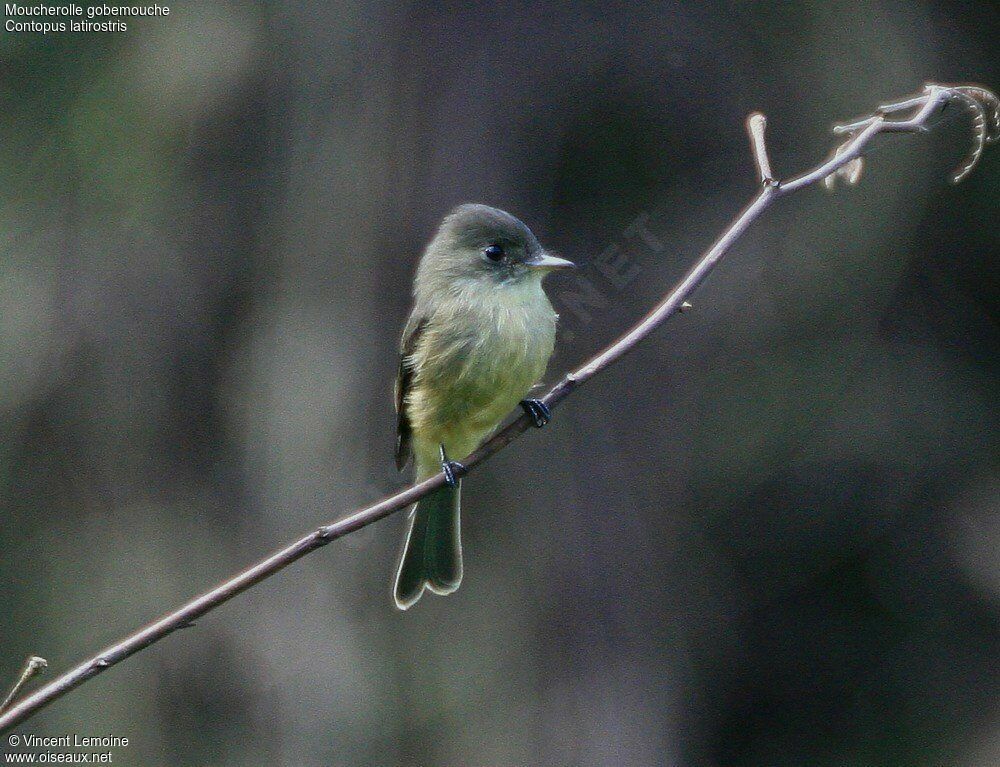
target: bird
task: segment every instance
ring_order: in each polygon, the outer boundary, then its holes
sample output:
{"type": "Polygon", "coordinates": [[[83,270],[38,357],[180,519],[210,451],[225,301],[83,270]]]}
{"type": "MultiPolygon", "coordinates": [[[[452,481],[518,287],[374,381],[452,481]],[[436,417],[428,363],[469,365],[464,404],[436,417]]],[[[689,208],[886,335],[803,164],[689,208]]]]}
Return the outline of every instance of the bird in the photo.
{"type": "Polygon", "coordinates": [[[401,611],[412,607],[426,591],[445,596],[457,590],[462,580],[463,564],[460,530],[461,461],[476,449],[519,403],[539,429],[550,421],[551,413],[543,401],[526,396],[542,379],[555,344],[557,315],[542,286],[543,277],[554,271],[572,268],[573,262],[547,252],[523,221],[502,210],[482,204],[462,204],[446,215],[423,253],[414,278],[413,307],[402,334],[394,398],[397,417],[396,466],[401,471],[412,455],[416,482],[443,472],[447,482],[408,509],[405,534],[393,583],[393,600],[401,611]]]}

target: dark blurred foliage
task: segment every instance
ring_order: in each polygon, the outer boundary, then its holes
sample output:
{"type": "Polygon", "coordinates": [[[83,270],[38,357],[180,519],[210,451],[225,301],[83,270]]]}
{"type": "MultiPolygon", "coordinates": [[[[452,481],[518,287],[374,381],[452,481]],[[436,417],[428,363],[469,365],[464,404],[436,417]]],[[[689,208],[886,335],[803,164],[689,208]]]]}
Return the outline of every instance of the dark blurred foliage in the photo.
{"type": "MultiPolygon", "coordinates": [[[[0,443],[0,666],[9,678],[29,652],[61,669],[311,528],[403,484],[392,468],[391,384],[414,265],[438,218],[459,201],[492,202],[521,216],[549,247],[585,265],[576,277],[552,279],[551,291],[564,319],[551,380],[619,334],[664,292],[755,190],[742,122],[752,108],[767,112],[775,167],[784,174],[810,167],[833,146],[828,126],[936,79],[1000,86],[1000,11],[990,2],[380,4],[178,2],[168,19],[133,20],[125,35],[0,36],[0,409],[4,438],[0,443]]],[[[133,740],[115,762],[150,765],[957,765],[983,767],[1000,763],[997,412],[999,150],[958,188],[945,181],[970,144],[968,120],[952,109],[931,136],[882,138],[858,188],[827,194],[816,188],[786,199],[743,239],[684,315],[564,404],[551,426],[497,457],[465,484],[466,582],[458,593],[398,615],[390,606],[388,583],[401,522],[392,518],[328,548],[64,698],[21,729],[39,734],[110,733],[133,740]]]]}

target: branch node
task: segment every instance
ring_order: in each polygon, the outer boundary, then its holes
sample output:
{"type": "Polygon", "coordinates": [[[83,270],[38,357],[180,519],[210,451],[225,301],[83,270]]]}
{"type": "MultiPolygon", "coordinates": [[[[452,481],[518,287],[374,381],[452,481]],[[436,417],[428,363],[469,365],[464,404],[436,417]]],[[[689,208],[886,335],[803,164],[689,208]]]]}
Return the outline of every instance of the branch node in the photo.
{"type": "Polygon", "coordinates": [[[332,539],[330,529],[327,525],[319,528],[314,532],[314,536],[323,544],[329,543],[332,539]]]}

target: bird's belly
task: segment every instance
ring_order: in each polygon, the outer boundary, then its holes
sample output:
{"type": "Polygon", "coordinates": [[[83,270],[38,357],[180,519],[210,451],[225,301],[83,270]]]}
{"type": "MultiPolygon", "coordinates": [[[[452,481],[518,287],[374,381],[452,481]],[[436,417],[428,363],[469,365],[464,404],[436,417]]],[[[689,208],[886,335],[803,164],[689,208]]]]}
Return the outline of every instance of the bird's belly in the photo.
{"type": "Polygon", "coordinates": [[[479,372],[471,371],[430,392],[427,398],[428,410],[425,429],[417,428],[420,433],[451,447],[457,454],[474,448],[526,394],[540,373],[522,368],[502,370],[494,368],[479,372]]]}
{"type": "Polygon", "coordinates": [[[451,457],[459,461],[473,450],[525,396],[543,374],[549,351],[543,347],[536,354],[525,350],[524,344],[512,349],[495,348],[490,355],[475,351],[465,354],[456,354],[435,369],[423,371],[410,403],[415,438],[429,447],[443,444],[451,457]]]}

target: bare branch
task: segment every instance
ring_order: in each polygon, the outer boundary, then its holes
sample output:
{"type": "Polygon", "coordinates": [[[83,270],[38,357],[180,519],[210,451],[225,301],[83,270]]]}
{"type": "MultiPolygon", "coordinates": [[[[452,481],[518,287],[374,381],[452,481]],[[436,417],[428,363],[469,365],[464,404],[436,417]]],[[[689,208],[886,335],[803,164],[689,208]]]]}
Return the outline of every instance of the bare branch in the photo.
{"type": "Polygon", "coordinates": [[[758,170],[758,178],[762,185],[775,185],[776,180],[772,172],[767,150],[765,138],[766,116],[759,112],[754,112],[747,119],[746,123],[751,142],[751,147],[758,170]]]}
{"type": "MultiPolygon", "coordinates": [[[[919,95],[880,107],[877,113],[834,129],[835,133],[850,137],[821,164],[783,183],[772,178],[766,150],[763,115],[752,115],[747,122],[762,188],[672,290],[640,321],[616,341],[557,383],[541,400],[552,409],[579,386],[621,358],[674,314],[689,307],[686,301],[750,225],[778,198],[830,177],[858,160],[872,138],[881,133],[923,131],[930,116],[950,100],[979,103],[983,118],[982,128],[975,124],[978,150],[959,174],[963,178],[978,159],[984,144],[993,141],[1000,132],[996,95],[975,86],[946,86],[930,84],[919,95]],[[889,120],[888,115],[914,110],[907,119],[889,120]]],[[[89,679],[192,622],[314,550],[407,507],[445,483],[441,473],[316,530],[104,650],[16,703],[0,716],[0,731],[10,728],[89,679]]],[[[465,474],[511,443],[532,424],[526,413],[517,418],[463,461],[465,474]]],[[[855,178],[858,169],[848,171],[855,178]]]]}
{"type": "Polygon", "coordinates": [[[20,675],[5,698],[0,705],[0,712],[6,710],[16,698],[18,694],[31,679],[44,672],[48,665],[46,659],[36,656],[30,656],[25,662],[20,675]]]}
{"type": "Polygon", "coordinates": [[[871,119],[868,124],[843,145],[837,148],[829,159],[816,168],[781,184],[779,188],[785,193],[789,193],[798,189],[826,178],[858,157],[870,139],[881,131],[886,123],[884,117],[876,116],[871,119]]]}
{"type": "Polygon", "coordinates": [[[1000,139],[1000,99],[990,91],[975,85],[947,85],[927,84],[922,95],[893,103],[881,105],[875,114],[849,123],[835,126],[833,130],[835,134],[854,134],[877,120],[883,120],[880,132],[925,132],[929,129],[925,122],[938,108],[943,109],[950,102],[958,102],[972,113],[973,146],[969,154],[952,177],[952,183],[959,183],[967,177],[978,163],[985,146],[1000,139]],[[888,115],[912,109],[917,110],[908,119],[889,121],[885,119],[888,115]]]}

